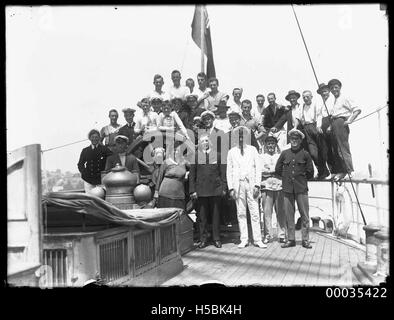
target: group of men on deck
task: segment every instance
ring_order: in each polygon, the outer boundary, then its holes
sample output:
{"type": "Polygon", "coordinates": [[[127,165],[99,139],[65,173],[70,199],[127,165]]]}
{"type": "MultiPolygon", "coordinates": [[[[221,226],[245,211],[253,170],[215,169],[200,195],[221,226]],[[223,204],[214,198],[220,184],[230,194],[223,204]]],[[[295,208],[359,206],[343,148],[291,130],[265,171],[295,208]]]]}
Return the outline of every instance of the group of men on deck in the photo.
{"type": "Polygon", "coordinates": [[[165,134],[178,133],[195,146],[185,179],[187,186],[186,191],[194,203],[199,224],[200,241],[199,248],[203,248],[209,244],[208,221],[212,221],[212,243],[218,248],[222,247],[219,229],[221,219],[225,224],[232,223],[228,213],[234,208],[240,232],[240,248],[247,246],[252,240],[254,245],[264,249],[274,238],[271,222],[272,213],[275,208],[277,218],[278,238],[284,248],[295,246],[295,229],[294,216],[296,203],[301,216],[302,247],[311,248],[309,241],[309,212],[307,180],[314,178],[314,166],[318,169],[316,178],[323,179],[330,177],[337,181],[354,172],[349,144],[349,126],[361,112],[351,100],[341,94],[342,83],[334,78],[326,84],[319,85],[317,92],[320,96],[315,101],[311,90],[302,91],[303,104],[299,104],[301,94],[291,89],[285,98],[290,104],[286,106],[278,104],[274,93],[267,94],[268,106],[264,107],[265,97],[261,93],[256,96],[256,108],[249,99],[242,100],[243,89],[239,87],[233,88],[232,97],[218,90],[220,81],[216,78],[207,79],[204,73],[197,74],[198,88],[194,88],[194,79],[188,78],[184,87],[180,83],[181,73],[175,69],[171,74],[172,84],[167,91],[163,90],[164,80],[161,75],[155,75],[153,80],[154,90],[140,100],[136,106],[122,109],[126,123],[123,127],[118,122],[118,113],[116,109],[109,110],[110,124],[102,128],[100,132],[94,129],[89,132],[90,146],[82,150],[78,164],[78,168],[84,181],[86,192],[101,184],[101,171],[108,171],[119,163],[132,172],[139,173],[142,153],[130,153],[130,146],[148,132],[159,131],[165,134]],[[248,239],[247,208],[250,215],[253,239],[248,239]]]}

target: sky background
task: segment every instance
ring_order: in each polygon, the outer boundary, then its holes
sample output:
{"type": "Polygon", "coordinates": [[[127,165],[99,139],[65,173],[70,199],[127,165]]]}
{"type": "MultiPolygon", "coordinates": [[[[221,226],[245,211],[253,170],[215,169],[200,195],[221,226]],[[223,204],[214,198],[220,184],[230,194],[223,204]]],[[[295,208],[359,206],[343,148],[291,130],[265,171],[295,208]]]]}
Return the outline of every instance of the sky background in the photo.
{"type": "MultiPolygon", "coordinates": [[[[6,83],[7,105],[7,150],[10,151],[28,144],[39,143],[43,150],[85,139],[89,130],[93,128],[99,129],[109,123],[108,111],[115,107],[118,111],[127,106],[136,105],[137,101],[153,89],[153,77],[157,72],[164,77],[165,87],[171,84],[170,74],[175,68],[182,72],[182,85],[189,76],[195,79],[200,67],[200,51],[191,38],[191,24],[195,6],[184,6],[60,6],[6,7],[6,83]]],[[[210,23],[216,72],[219,79],[219,90],[231,93],[233,87],[240,86],[244,88],[243,99],[249,98],[255,106],[255,95],[276,92],[278,103],[288,103],[283,99],[289,90],[312,90],[315,99],[320,98],[316,92],[317,85],[290,5],[267,6],[259,5],[207,6],[210,23]]],[[[319,81],[327,83],[332,78],[339,78],[343,84],[343,93],[351,97],[362,109],[362,116],[384,106],[388,100],[388,18],[377,4],[370,5],[319,5],[295,6],[319,81]]],[[[355,171],[367,171],[368,162],[382,175],[387,175],[388,163],[385,151],[388,147],[387,107],[381,112],[381,127],[376,114],[351,125],[350,141],[355,171]]],[[[80,151],[90,143],[86,141],[74,145],[43,153],[43,169],[53,170],[58,169],[76,172],[80,151]]],[[[125,120],[120,112],[119,123],[124,124],[125,120]]]]}

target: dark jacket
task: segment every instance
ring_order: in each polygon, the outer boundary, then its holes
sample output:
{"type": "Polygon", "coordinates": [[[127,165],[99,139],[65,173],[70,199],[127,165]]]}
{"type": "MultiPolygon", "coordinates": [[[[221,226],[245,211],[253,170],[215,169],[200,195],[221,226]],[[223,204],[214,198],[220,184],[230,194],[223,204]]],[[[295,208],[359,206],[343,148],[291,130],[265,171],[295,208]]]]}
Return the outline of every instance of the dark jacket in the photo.
{"type": "Polygon", "coordinates": [[[275,126],[275,125],[282,116],[286,113],[286,109],[285,107],[281,105],[277,105],[277,109],[275,115],[274,113],[274,109],[269,105],[263,110],[263,114],[264,118],[263,123],[264,128],[268,131],[270,129],[275,126]]]}
{"type": "MultiPolygon", "coordinates": [[[[140,171],[138,162],[135,156],[131,154],[127,154],[129,155],[126,155],[125,166],[130,172],[134,172],[139,174],[140,171]]],[[[121,164],[120,156],[116,153],[107,158],[106,164],[105,167],[105,171],[108,171],[115,167],[117,163],[121,164]]]]}
{"type": "Polygon", "coordinates": [[[103,171],[105,167],[107,157],[112,154],[108,147],[98,144],[96,148],[93,150],[91,145],[87,147],[82,150],[80,156],[77,166],[83,180],[91,184],[96,185],[101,184],[101,171],[103,171]]]}
{"type": "Polygon", "coordinates": [[[118,132],[118,135],[123,135],[129,138],[129,144],[128,142],[129,146],[133,141],[134,140],[136,135],[134,130],[135,124],[135,122],[133,122],[130,127],[129,124],[127,124],[121,127],[118,132]]]}
{"type": "Polygon", "coordinates": [[[192,130],[193,128],[193,121],[194,117],[199,116],[206,110],[200,107],[196,107],[195,109],[191,110],[190,107],[186,106],[185,105],[178,113],[178,114],[186,129],[192,130]]]}
{"type": "MultiPolygon", "coordinates": [[[[275,126],[279,131],[287,121],[287,132],[294,128],[292,118],[292,110],[291,106],[286,107],[286,111],[284,113],[276,123],[275,126]]],[[[290,143],[289,138],[287,135],[287,143],[290,143]]],[[[297,129],[301,129],[300,125],[298,125],[297,129]]]]}
{"type": "Polygon", "coordinates": [[[222,196],[223,191],[227,191],[226,170],[226,164],[221,164],[221,154],[212,150],[209,155],[209,161],[206,161],[205,153],[198,149],[195,156],[195,164],[192,164],[190,168],[189,179],[189,194],[196,192],[198,197],[203,197],[222,196]]]}
{"type": "Polygon", "coordinates": [[[276,174],[282,177],[282,191],[289,193],[303,193],[308,191],[307,180],[313,178],[314,170],[311,157],[308,152],[301,148],[296,151],[294,151],[291,149],[284,150],[281,154],[277,162],[275,169],[276,174]]]}

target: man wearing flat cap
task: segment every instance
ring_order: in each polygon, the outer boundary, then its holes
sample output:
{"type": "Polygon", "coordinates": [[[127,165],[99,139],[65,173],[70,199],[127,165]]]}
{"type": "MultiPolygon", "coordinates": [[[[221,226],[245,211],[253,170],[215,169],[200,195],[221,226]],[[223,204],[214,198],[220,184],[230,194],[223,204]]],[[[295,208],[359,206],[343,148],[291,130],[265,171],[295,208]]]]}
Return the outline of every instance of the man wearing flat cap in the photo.
{"type": "Polygon", "coordinates": [[[135,126],[134,117],[136,110],[135,108],[128,107],[123,109],[122,110],[124,114],[124,117],[127,123],[122,127],[118,130],[118,135],[122,135],[127,137],[128,139],[128,143],[131,144],[135,138],[135,126]]]}
{"type": "MultiPolygon", "coordinates": [[[[275,133],[283,127],[286,122],[287,122],[287,132],[288,132],[293,128],[298,128],[299,122],[299,118],[300,106],[298,102],[298,98],[299,99],[301,95],[298,92],[294,90],[290,90],[286,96],[285,99],[290,102],[290,106],[287,106],[287,110],[276,123],[274,127],[270,130],[275,133]]],[[[289,137],[287,137],[287,143],[289,143],[289,137]]]]}
{"type": "Polygon", "coordinates": [[[350,175],[354,171],[352,161],[352,156],[350,151],[349,136],[350,131],[349,126],[357,117],[361,112],[360,108],[350,99],[341,93],[342,83],[337,79],[333,79],[328,82],[331,92],[334,98],[333,107],[331,127],[331,132],[334,161],[335,166],[333,168],[332,173],[336,174],[333,180],[339,180],[343,178],[348,174],[350,175]]]}
{"type": "Polygon", "coordinates": [[[283,151],[280,155],[275,168],[275,173],[282,178],[282,189],[284,200],[283,204],[287,223],[287,231],[288,241],[282,245],[282,248],[294,247],[296,245],[295,236],[295,201],[297,205],[301,218],[302,246],[308,249],[312,248],[309,242],[309,204],[307,180],[313,178],[314,170],[311,157],[308,152],[302,148],[302,141],[306,136],[299,130],[294,128],[288,132],[291,148],[283,151]]]}
{"type": "Polygon", "coordinates": [[[84,182],[85,193],[89,193],[91,189],[101,184],[101,173],[104,169],[107,157],[111,155],[112,153],[109,148],[100,144],[100,134],[98,130],[94,129],[88,133],[88,137],[91,142],[91,145],[83,149],[80,155],[78,163],[78,169],[81,174],[81,177],[84,182]]]}
{"type": "Polygon", "coordinates": [[[117,165],[115,164],[119,164],[122,166],[126,167],[126,169],[132,173],[135,173],[139,175],[140,170],[139,165],[137,159],[134,155],[130,154],[126,154],[127,147],[129,143],[129,140],[127,136],[119,135],[115,137],[116,149],[117,152],[110,156],[106,160],[105,171],[109,171],[117,165]]]}

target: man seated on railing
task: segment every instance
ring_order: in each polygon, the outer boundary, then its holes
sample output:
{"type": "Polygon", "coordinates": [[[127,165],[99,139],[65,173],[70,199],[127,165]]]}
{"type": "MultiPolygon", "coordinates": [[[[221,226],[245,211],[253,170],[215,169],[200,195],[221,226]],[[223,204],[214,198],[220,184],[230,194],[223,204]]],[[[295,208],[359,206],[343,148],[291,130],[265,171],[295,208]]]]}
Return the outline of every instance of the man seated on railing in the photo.
{"type": "Polygon", "coordinates": [[[362,111],[356,106],[352,100],[341,94],[342,83],[336,79],[331,79],[328,84],[334,99],[333,104],[332,122],[330,127],[332,132],[332,143],[334,160],[335,166],[332,173],[337,174],[333,180],[339,180],[343,178],[348,174],[350,175],[354,171],[352,161],[349,142],[349,135],[350,131],[349,126],[357,117],[362,111]]]}

